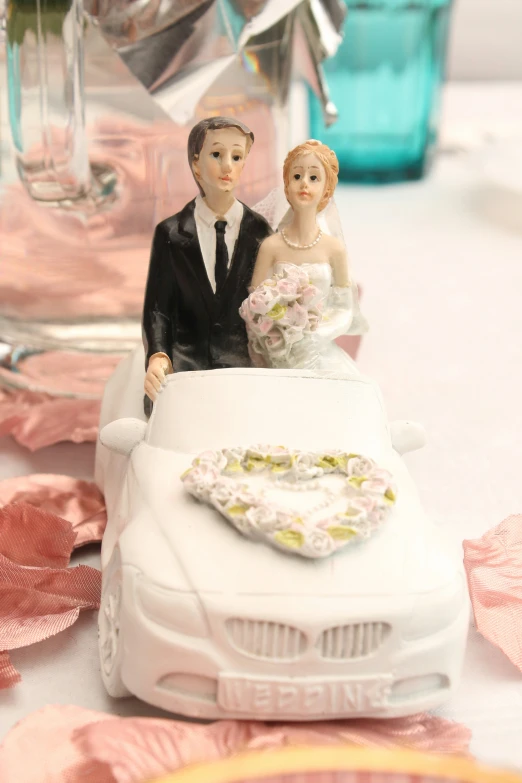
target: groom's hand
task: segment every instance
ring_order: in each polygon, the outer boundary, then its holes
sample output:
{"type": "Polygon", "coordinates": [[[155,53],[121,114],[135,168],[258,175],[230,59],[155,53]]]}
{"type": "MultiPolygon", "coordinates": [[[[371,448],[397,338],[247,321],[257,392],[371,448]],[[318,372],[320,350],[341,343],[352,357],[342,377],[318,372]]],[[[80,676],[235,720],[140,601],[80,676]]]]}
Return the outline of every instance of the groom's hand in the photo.
{"type": "Polygon", "coordinates": [[[152,356],[148,364],[147,371],[145,379],[144,388],[146,395],[154,402],[161,387],[167,375],[173,371],[169,360],[166,356],[158,355],[160,356],[152,356]]]}

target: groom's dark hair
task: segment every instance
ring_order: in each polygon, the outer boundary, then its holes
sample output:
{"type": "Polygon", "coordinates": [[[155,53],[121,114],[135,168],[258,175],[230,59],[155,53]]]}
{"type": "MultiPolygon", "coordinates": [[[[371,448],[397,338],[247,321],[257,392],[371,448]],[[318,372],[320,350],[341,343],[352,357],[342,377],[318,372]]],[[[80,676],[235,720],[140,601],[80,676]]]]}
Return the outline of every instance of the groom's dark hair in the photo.
{"type": "Polygon", "coordinates": [[[254,134],[246,125],[236,119],[218,116],[216,117],[203,119],[194,126],[189,134],[187,148],[189,165],[201,195],[204,196],[204,191],[194,175],[192,164],[198,158],[204,143],[208,131],[219,130],[230,128],[235,128],[245,135],[247,138],[246,154],[248,154],[254,141],[254,134]]]}

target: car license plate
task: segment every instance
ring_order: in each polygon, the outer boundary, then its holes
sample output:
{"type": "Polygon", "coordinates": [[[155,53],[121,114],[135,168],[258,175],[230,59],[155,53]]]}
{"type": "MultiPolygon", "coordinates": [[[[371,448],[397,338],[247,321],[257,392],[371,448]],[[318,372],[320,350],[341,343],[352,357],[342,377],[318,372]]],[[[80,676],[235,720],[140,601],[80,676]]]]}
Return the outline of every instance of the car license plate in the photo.
{"type": "Polygon", "coordinates": [[[222,674],[219,679],[218,702],[223,709],[232,712],[274,715],[282,714],[295,715],[345,715],[367,711],[385,706],[393,680],[391,675],[369,678],[317,680],[313,679],[271,679],[253,678],[231,674],[222,674]]]}

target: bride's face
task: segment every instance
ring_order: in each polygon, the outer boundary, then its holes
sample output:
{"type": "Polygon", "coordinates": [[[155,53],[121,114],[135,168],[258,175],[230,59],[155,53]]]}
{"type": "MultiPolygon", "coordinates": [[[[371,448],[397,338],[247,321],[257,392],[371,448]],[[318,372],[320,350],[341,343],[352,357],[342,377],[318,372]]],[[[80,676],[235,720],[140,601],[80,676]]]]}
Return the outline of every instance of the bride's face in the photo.
{"type": "Polygon", "coordinates": [[[295,212],[306,207],[313,206],[317,207],[321,200],[326,186],[326,177],[324,167],[315,154],[311,153],[297,157],[290,168],[287,186],[287,194],[288,200],[295,212]]]}

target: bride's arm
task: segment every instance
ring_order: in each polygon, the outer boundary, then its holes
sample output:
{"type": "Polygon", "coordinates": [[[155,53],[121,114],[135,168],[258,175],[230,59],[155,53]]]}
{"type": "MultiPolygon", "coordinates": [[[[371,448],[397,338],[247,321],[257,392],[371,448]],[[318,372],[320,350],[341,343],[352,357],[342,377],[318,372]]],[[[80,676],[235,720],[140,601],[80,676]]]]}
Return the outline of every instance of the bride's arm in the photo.
{"type": "Polygon", "coordinates": [[[273,264],[273,252],[274,236],[269,236],[261,244],[258,253],[255,265],[251,284],[249,288],[249,292],[252,291],[265,280],[270,277],[273,264]]]}
{"type": "Polygon", "coordinates": [[[329,318],[327,328],[331,339],[344,334],[362,334],[368,330],[368,323],[360,311],[358,296],[358,288],[356,283],[352,281],[349,264],[344,244],[337,237],[330,256],[330,261],[332,269],[332,284],[328,301],[329,318]]]}
{"type": "Polygon", "coordinates": [[[329,262],[332,269],[332,283],[322,318],[314,333],[317,337],[327,341],[331,341],[346,333],[352,324],[353,316],[353,298],[354,292],[350,277],[347,255],[344,245],[338,238],[328,237],[329,244],[327,248],[329,262]]]}
{"type": "Polygon", "coordinates": [[[352,285],[351,281],[347,254],[343,243],[339,239],[334,239],[332,245],[332,249],[330,257],[330,263],[332,267],[333,275],[333,282],[335,286],[344,287],[348,287],[352,285]]]}

